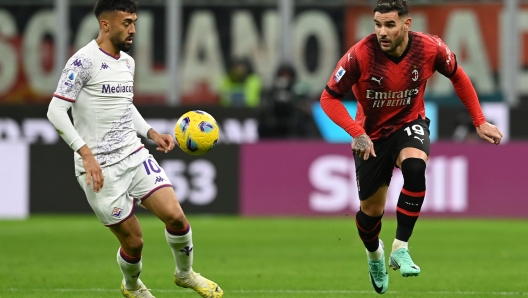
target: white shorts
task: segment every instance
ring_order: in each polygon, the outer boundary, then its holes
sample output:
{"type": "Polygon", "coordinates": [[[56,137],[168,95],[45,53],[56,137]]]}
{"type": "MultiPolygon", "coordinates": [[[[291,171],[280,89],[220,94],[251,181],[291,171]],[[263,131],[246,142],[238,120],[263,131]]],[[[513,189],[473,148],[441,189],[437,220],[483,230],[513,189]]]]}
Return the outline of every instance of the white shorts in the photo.
{"type": "Polygon", "coordinates": [[[154,192],[159,189],[165,187],[173,187],[165,172],[159,165],[147,149],[143,148],[137,152],[132,154],[121,161],[117,163],[103,168],[102,171],[104,179],[104,184],[97,194],[93,191],[93,185],[87,186],[86,181],[86,174],[77,177],[78,181],[85,193],[89,203],[100,221],[106,226],[116,225],[124,221],[133,215],[135,207],[139,205],[154,192]]]}

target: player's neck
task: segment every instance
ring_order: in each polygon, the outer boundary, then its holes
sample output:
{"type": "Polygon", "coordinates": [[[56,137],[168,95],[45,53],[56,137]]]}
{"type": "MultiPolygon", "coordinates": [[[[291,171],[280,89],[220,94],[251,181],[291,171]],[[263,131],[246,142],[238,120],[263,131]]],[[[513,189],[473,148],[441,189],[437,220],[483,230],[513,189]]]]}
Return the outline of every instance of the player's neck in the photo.
{"type": "Polygon", "coordinates": [[[401,43],[397,48],[390,52],[386,52],[391,56],[396,57],[401,57],[406,50],[409,44],[409,34],[407,31],[404,36],[404,38],[401,43]]]}
{"type": "Polygon", "coordinates": [[[115,47],[109,39],[105,38],[104,38],[100,35],[99,35],[96,40],[97,43],[100,49],[109,54],[115,57],[119,57],[120,53],[120,50],[115,47]]]}

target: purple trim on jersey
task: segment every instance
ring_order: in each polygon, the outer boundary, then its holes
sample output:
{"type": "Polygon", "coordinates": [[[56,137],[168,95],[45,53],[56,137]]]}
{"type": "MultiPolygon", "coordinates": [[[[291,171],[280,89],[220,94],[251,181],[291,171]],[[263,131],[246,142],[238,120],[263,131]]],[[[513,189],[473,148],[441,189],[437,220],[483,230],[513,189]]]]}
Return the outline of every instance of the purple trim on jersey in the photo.
{"type": "Polygon", "coordinates": [[[128,156],[130,156],[140,151],[140,150],[145,148],[146,147],[142,146],[140,147],[133,152],[128,156]]]}
{"type": "Polygon", "coordinates": [[[101,51],[105,54],[115,59],[115,60],[119,60],[120,56],[121,55],[117,56],[117,57],[107,52],[100,48],[99,47],[100,51],[101,51]]]}
{"type": "Polygon", "coordinates": [[[67,101],[73,103],[75,103],[75,100],[74,99],[70,99],[56,94],[53,94],[53,96],[59,99],[67,101]]]}
{"type": "Polygon", "coordinates": [[[128,215],[124,218],[118,222],[117,223],[109,224],[105,224],[106,227],[109,227],[118,225],[125,221],[133,215],[135,210],[135,204],[133,204],[132,207],[132,209],[129,215],[128,215]]]}
{"type": "Polygon", "coordinates": [[[166,187],[172,187],[172,184],[162,184],[164,185],[160,185],[150,191],[144,196],[141,198],[140,199],[141,203],[142,202],[148,198],[150,196],[156,191],[159,189],[166,187]]]}

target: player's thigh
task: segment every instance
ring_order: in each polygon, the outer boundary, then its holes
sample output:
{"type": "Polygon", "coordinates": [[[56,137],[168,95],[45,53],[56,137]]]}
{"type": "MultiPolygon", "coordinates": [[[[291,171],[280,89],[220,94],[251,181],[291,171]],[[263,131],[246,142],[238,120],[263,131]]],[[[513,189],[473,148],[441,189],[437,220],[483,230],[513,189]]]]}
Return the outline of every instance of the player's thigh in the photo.
{"type": "Polygon", "coordinates": [[[92,183],[89,187],[86,183],[86,178],[85,174],[77,177],[79,184],[84,191],[88,202],[94,212],[100,221],[106,226],[110,226],[117,225],[125,221],[132,216],[135,208],[134,199],[128,195],[127,190],[132,180],[133,173],[129,170],[125,164],[119,163],[102,169],[103,175],[105,179],[105,184],[98,192],[94,192],[92,183]]]}
{"type": "Polygon", "coordinates": [[[176,229],[181,229],[185,228],[186,218],[182,209],[176,197],[174,190],[171,188],[162,188],[155,191],[148,199],[143,201],[142,205],[153,213],[164,222],[168,225],[176,229]]]}
{"type": "Polygon", "coordinates": [[[407,124],[397,131],[394,137],[397,144],[393,154],[396,166],[401,167],[401,162],[408,158],[420,158],[427,162],[430,151],[430,143],[429,120],[418,119],[407,124]]]}
{"type": "MultiPolygon", "coordinates": [[[[378,190],[384,185],[389,185],[391,180],[392,174],[394,167],[393,161],[391,155],[391,140],[374,141],[374,145],[377,157],[371,156],[368,160],[364,160],[354,154],[354,159],[356,171],[356,181],[360,200],[365,201],[378,193],[383,194],[378,190]]],[[[374,200],[369,201],[373,202],[374,200]]]]}
{"type": "Polygon", "coordinates": [[[172,185],[167,176],[164,170],[150,154],[138,169],[135,174],[133,183],[129,191],[132,196],[137,199],[140,204],[155,214],[159,218],[166,223],[174,221],[185,221],[183,211],[178,201],[172,185]]]}

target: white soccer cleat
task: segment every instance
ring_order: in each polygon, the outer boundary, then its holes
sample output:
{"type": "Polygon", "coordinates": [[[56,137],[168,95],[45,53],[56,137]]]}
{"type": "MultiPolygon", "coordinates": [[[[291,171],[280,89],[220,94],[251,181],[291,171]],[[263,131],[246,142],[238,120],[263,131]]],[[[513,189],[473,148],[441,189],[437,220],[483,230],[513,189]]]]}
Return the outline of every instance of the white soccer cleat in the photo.
{"type": "Polygon", "coordinates": [[[190,288],[196,291],[201,297],[206,298],[219,298],[223,297],[223,290],[214,282],[205,278],[198,273],[192,271],[186,276],[175,275],[174,280],[176,285],[185,288],[190,288]]]}
{"type": "Polygon", "coordinates": [[[130,290],[126,289],[124,280],[123,279],[121,286],[121,291],[124,297],[131,298],[156,298],[149,291],[141,281],[137,282],[140,284],[139,288],[135,290],[130,290]]]}

